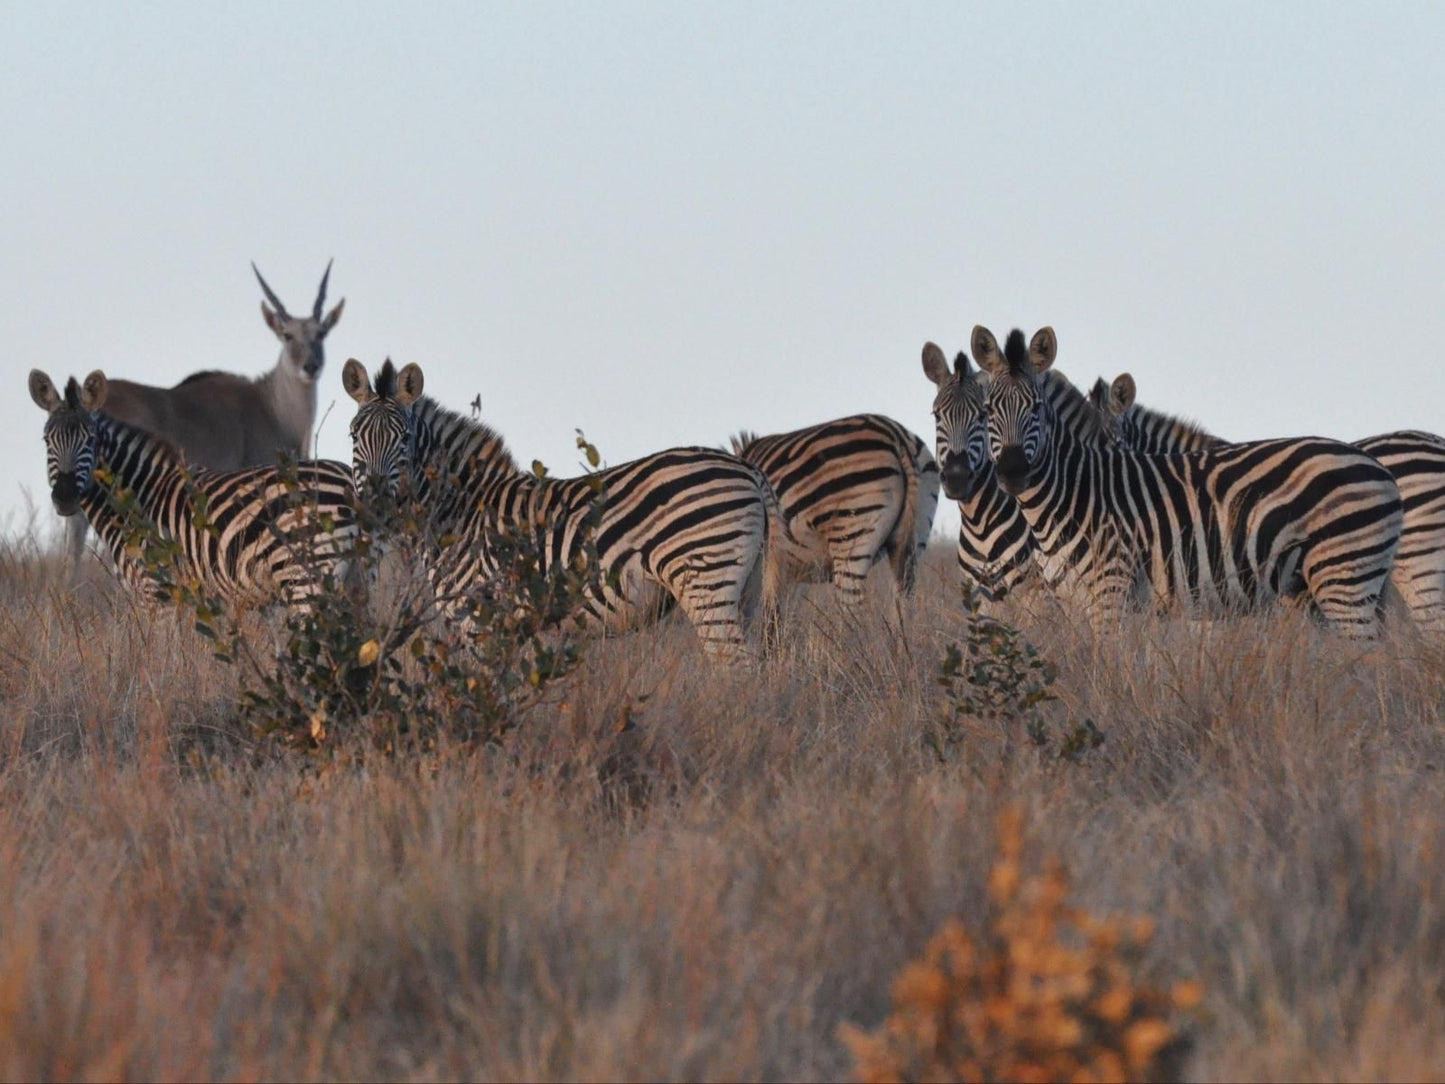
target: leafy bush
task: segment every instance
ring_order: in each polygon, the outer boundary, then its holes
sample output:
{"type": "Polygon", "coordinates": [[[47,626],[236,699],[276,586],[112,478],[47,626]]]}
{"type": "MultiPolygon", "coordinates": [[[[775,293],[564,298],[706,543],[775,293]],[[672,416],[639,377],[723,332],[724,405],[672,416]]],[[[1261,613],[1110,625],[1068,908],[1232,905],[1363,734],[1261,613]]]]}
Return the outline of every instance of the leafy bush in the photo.
{"type": "MultiPolygon", "coordinates": [[[[399,502],[352,503],[357,530],[335,549],[316,544],[317,533],[337,526],[298,482],[294,462],[282,466],[289,494],[285,509],[267,527],[300,556],[307,576],[319,586],[319,604],[286,609],[275,654],[257,649],[255,629],[244,610],[227,604],[186,565],[179,543],[161,533],[128,492],[109,491],[112,504],[125,518],[129,555],[156,600],[170,602],[193,615],[197,630],[214,642],[214,655],[240,673],[239,717],[259,735],[293,749],[324,752],[341,746],[360,756],[365,747],[347,739],[358,738],[386,755],[433,750],[440,741],[476,743],[496,740],[516,725],[523,708],[576,666],[581,649],[579,603],[596,582],[598,566],[593,538],[605,496],[600,489],[576,560],[543,571],[541,527],[494,533],[500,569],[485,585],[461,598],[437,598],[425,576],[404,574],[386,607],[370,606],[359,582],[378,583],[384,552],[414,570],[423,551],[461,545],[455,538],[437,538],[421,509],[399,502]]],[[[190,487],[195,529],[217,535],[202,493],[190,487]]],[[[594,463],[598,452],[578,433],[578,445],[594,463]]]]}
{"type": "MultiPolygon", "coordinates": [[[[945,690],[946,705],[939,729],[927,739],[940,759],[948,759],[952,749],[980,731],[980,723],[991,724],[989,738],[1001,730],[1005,749],[1012,749],[1012,728],[1022,722],[1026,736],[1040,749],[1049,749],[1054,741],[1041,707],[1058,698],[1052,691],[1058,669],[1017,628],[1000,619],[983,613],[980,597],[965,580],[962,593],[968,616],[964,642],[948,645],[937,678],[945,690]]],[[[1074,761],[1103,742],[1103,735],[1090,719],[1070,727],[1058,741],[1057,755],[1074,761]]]]}
{"type": "Polygon", "coordinates": [[[1179,1079],[1191,1041],[1174,1016],[1198,1004],[1203,991],[1197,982],[1178,982],[1167,994],[1137,981],[1137,964],[1153,933],[1148,919],[1102,919],[1068,906],[1069,880],[1060,863],[1051,860],[1040,875],[1022,876],[1020,818],[1016,810],[999,818],[999,853],[989,879],[989,909],[980,934],[972,937],[961,920],[948,920],[930,942],[922,958],[906,966],[892,985],[893,1012],[878,1030],[870,1033],[844,1024],[838,1034],[853,1056],[855,1077],[864,1082],[918,1081],[1131,1081],[1179,1079]]]}

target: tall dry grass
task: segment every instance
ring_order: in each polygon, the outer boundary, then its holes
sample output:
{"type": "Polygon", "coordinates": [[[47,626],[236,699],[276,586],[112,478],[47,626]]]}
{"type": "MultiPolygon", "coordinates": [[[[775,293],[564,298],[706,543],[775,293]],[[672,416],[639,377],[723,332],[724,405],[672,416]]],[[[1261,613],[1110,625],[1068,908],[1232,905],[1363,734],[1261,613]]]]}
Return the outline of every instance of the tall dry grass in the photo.
{"type": "Polygon", "coordinates": [[[1107,740],[1076,763],[1040,755],[1021,735],[983,724],[945,760],[925,740],[943,712],[936,667],[965,621],[948,552],[932,552],[917,597],[899,602],[880,573],[865,609],[841,613],[823,589],[795,598],[777,657],[737,671],[706,667],[684,622],[598,644],[579,673],[499,752],[319,773],[258,753],[230,717],[235,677],[175,620],[137,615],[94,570],[75,593],[64,589],[58,558],[20,542],[0,553],[0,884],[0,1075],[9,1078],[819,1078],[850,1071],[839,1024],[873,1028],[889,1012],[889,982],[950,917],[972,930],[985,909],[999,811],[1021,809],[1025,858],[1059,855],[1070,871],[1074,903],[1098,913],[1153,917],[1141,982],[1199,981],[1205,991],[1188,1072],[1199,1079],[1445,1076],[1444,650],[1399,627],[1373,646],[1330,640],[1296,612],[1208,627],[1142,617],[1099,636],[1040,598],[1008,612],[1059,667],[1055,721],[1093,719],[1107,740]]]}

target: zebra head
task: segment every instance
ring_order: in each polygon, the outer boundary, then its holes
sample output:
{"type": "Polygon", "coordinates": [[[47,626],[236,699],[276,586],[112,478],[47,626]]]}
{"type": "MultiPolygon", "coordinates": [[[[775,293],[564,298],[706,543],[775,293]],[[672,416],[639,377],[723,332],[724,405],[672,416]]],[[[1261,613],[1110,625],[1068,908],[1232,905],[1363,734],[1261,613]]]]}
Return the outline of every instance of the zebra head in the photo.
{"type": "Polygon", "coordinates": [[[343,368],[343,386],[359,406],[350,428],[353,447],[353,484],[359,494],[373,487],[394,498],[399,493],[404,474],[409,484],[416,447],[416,424],[412,406],[422,393],[424,383],[422,370],[414,362],[397,371],[390,360],[386,360],[378,372],[374,390],[364,365],[352,358],[343,368]]]}
{"type": "Polygon", "coordinates": [[[985,397],[989,456],[995,464],[1002,489],[1015,496],[1027,486],[1031,472],[1038,462],[1046,439],[1051,405],[1039,378],[1052,367],[1057,351],[1056,337],[1051,327],[1039,328],[1026,348],[1022,332],[1016,328],[1009,334],[1002,354],[992,333],[982,326],[975,326],[972,337],[972,351],[978,364],[990,377],[985,397]]]}
{"type": "Polygon", "coordinates": [[[263,301],[261,305],[264,320],[282,344],[281,364],[305,384],[315,384],[324,365],[324,340],[340,319],[345,303],[344,297],[326,316],[322,316],[331,266],[329,261],[310,315],[298,317],[290,315],[283,304],[261,275],[253,261],[253,271],[270,305],[263,301]]]}
{"type": "Polygon", "coordinates": [[[1130,373],[1122,373],[1111,383],[1106,383],[1102,377],[1097,379],[1089,394],[1090,403],[1105,426],[1117,441],[1127,447],[1137,447],[1138,423],[1133,408],[1136,395],[1136,385],[1130,373]]]}
{"type": "Polygon", "coordinates": [[[970,365],[966,352],[959,352],[951,372],[943,352],[935,343],[929,342],[923,347],[922,358],[924,372],[937,387],[933,410],[936,426],[936,451],[944,494],[951,500],[966,500],[971,496],[987,460],[987,432],[984,405],[984,383],[970,365]]]}
{"type": "Polygon", "coordinates": [[[47,462],[47,476],[51,489],[52,502],[58,514],[70,517],[80,511],[80,498],[90,488],[96,456],[96,415],[104,404],[109,385],[102,370],[93,371],[81,385],[72,377],[68,381],[62,397],[48,375],[37,369],[31,369],[28,382],[31,397],[48,415],[44,430],[47,462]]]}

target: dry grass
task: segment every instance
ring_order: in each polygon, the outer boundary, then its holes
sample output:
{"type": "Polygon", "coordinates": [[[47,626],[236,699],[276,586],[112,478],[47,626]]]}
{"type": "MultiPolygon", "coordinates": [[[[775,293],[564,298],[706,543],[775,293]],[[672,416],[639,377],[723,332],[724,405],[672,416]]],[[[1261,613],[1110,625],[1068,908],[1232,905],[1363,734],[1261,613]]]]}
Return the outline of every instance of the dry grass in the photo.
{"type": "Polygon", "coordinates": [[[1022,810],[1022,862],[1059,855],[1072,875],[1072,902],[1093,913],[1150,916],[1157,932],[1143,948],[1138,981],[1160,989],[1195,980],[1206,990],[1186,1071],[1192,1078],[1439,1078],[1445,1065],[1444,651],[1401,629],[1365,648],[1326,638],[1297,613],[1207,628],[1143,618],[1101,638],[1043,600],[1012,614],[1059,667],[1057,717],[1095,720],[1107,741],[1077,763],[1049,759],[985,726],[946,763],[923,740],[943,711],[936,666],[963,623],[949,554],[933,552],[918,596],[899,605],[879,573],[864,611],[842,614],[816,589],[792,606],[780,657],[744,671],[706,668],[683,622],[600,644],[560,698],[537,712],[505,753],[316,774],[254,756],[227,711],[234,679],[188,631],[133,615],[97,574],[75,595],[57,588],[58,560],[22,545],[0,553],[0,884],[0,1077],[817,1079],[850,1071],[840,1024],[875,1029],[888,1013],[891,981],[951,917],[980,935],[1001,809],[1022,810]]]}

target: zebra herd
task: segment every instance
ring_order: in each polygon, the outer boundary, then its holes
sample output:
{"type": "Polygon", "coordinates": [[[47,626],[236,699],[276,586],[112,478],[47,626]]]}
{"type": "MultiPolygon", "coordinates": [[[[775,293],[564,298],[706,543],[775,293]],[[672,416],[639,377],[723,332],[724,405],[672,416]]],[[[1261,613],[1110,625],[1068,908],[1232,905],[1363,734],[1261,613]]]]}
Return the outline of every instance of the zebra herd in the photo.
{"type": "MultiPolygon", "coordinates": [[[[351,425],[353,464],[306,459],[290,474],[275,462],[277,454],[308,455],[325,340],[345,302],[323,317],[328,267],[310,317],[292,318],[259,273],[266,323],[284,343],[276,369],[255,381],[219,373],[199,373],[170,390],[109,380],[99,370],[60,389],[39,369],[29,373],[30,396],[45,412],[47,473],[56,512],[93,529],[127,585],[146,591],[146,572],[131,548],[120,493],[176,545],[190,573],[229,602],[316,605],[319,572],[338,572],[360,535],[357,508],[405,493],[427,516],[425,572],[439,599],[462,600],[496,576],[502,537],[521,525],[539,533],[543,568],[573,560],[590,534],[602,571],[579,616],[606,629],[636,628],[676,606],[688,617],[709,657],[742,656],[753,615],[779,606],[786,584],[829,577],[844,602],[857,602],[870,567],[887,559],[901,591],[912,591],[941,490],[958,503],[960,572],[985,600],[999,600],[1034,575],[1098,623],[1140,606],[1223,616],[1303,595],[1328,624],[1353,637],[1375,633],[1390,582],[1416,620],[1431,631],[1445,625],[1445,440],[1410,430],[1349,445],[1320,437],[1225,443],[1194,426],[1138,405],[1128,373],[1084,394],[1053,368],[1058,344],[1052,328],[1009,334],[1003,347],[981,326],[951,367],[939,346],[923,347],[923,370],[935,387],[936,458],[916,435],[887,417],[867,413],[775,436],[738,435],[728,451],[697,446],[670,449],[578,479],[551,479],[520,468],[499,433],[426,397],[421,367],[386,362],[372,375],[355,359],[346,362],[341,384],[357,406],[351,425]]],[[[467,608],[453,601],[443,612],[465,624],[467,608]]]]}

